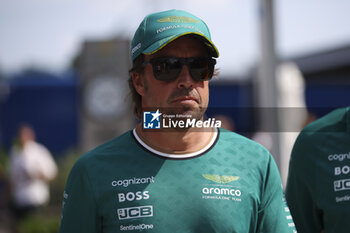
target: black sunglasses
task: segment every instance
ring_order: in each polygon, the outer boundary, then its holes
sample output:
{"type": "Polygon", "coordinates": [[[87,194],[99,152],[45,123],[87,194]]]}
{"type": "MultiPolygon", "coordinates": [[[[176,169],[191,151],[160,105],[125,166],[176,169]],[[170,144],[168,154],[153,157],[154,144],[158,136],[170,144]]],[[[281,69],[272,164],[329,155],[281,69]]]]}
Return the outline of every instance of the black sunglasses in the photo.
{"type": "Polygon", "coordinates": [[[195,57],[185,58],[167,57],[162,58],[153,58],[148,61],[145,61],[142,65],[143,67],[150,63],[152,66],[154,76],[157,80],[166,81],[172,81],[176,79],[182,71],[183,65],[187,65],[190,74],[193,80],[198,81],[207,81],[211,79],[213,75],[216,62],[215,58],[207,57],[195,57]]]}

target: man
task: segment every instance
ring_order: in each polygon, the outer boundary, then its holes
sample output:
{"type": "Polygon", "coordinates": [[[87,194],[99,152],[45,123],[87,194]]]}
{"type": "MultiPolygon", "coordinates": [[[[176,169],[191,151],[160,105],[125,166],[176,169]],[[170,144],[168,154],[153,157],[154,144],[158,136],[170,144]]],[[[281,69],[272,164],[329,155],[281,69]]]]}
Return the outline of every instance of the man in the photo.
{"type": "Polygon", "coordinates": [[[349,232],[350,226],[350,150],[350,107],[335,110],[323,117],[311,123],[304,128],[298,137],[293,148],[290,162],[288,180],[286,190],[286,196],[287,202],[290,207],[298,232],[304,233],[313,232],[318,233],[322,232],[327,233],[345,233],[349,232]]]}
{"type": "Polygon", "coordinates": [[[283,201],[281,182],[276,166],[270,154],[258,144],[229,131],[205,125],[203,117],[209,101],[209,80],[213,77],[215,62],[214,57],[218,57],[218,51],[212,42],[208,28],[202,20],[184,11],[172,10],[146,16],[137,30],[133,39],[131,50],[133,65],[129,82],[135,104],[135,114],[144,121],[134,129],[89,152],[79,159],[72,170],[66,186],[62,219],[60,229],[60,233],[135,232],[263,232],[275,233],[293,232],[294,224],[283,201]],[[173,127],[167,127],[165,122],[173,127]],[[157,129],[160,123],[164,125],[157,129]]]}
{"type": "Polygon", "coordinates": [[[20,126],[18,134],[18,144],[15,145],[11,152],[10,159],[10,176],[12,196],[15,214],[15,216],[19,219],[26,217],[32,211],[47,204],[49,200],[49,182],[55,178],[57,174],[57,167],[55,162],[47,148],[37,142],[36,143],[34,129],[30,126],[25,124],[20,126]]]}

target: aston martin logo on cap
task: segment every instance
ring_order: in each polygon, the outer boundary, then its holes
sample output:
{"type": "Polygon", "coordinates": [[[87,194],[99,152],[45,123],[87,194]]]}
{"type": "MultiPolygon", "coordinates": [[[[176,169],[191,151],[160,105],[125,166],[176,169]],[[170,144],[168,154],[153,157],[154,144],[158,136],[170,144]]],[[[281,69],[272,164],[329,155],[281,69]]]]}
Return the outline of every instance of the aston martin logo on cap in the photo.
{"type": "Polygon", "coordinates": [[[166,22],[187,23],[198,23],[198,21],[192,18],[184,16],[170,16],[168,17],[162,18],[157,20],[157,22],[165,23],[166,22]]]}

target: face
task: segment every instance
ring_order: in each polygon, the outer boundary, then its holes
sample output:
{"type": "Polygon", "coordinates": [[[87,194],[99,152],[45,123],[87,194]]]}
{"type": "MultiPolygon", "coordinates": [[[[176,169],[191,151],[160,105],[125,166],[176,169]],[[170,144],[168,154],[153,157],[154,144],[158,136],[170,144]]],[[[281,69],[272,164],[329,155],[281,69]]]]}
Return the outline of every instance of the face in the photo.
{"type": "MultiPolygon", "coordinates": [[[[189,72],[187,65],[184,65],[179,75],[175,80],[168,82],[155,79],[152,69],[152,65],[149,64],[145,66],[143,75],[135,74],[133,76],[134,85],[137,91],[142,97],[142,108],[162,108],[163,113],[172,114],[184,114],[191,115],[197,119],[201,119],[208,105],[209,95],[208,81],[197,81],[193,80],[189,72]]],[[[147,61],[152,58],[165,57],[175,57],[180,58],[201,57],[208,56],[208,53],[202,42],[195,38],[184,36],[173,41],[156,53],[152,55],[145,56],[145,60],[147,61]]]]}
{"type": "Polygon", "coordinates": [[[19,134],[19,138],[22,145],[23,143],[23,146],[26,142],[35,140],[35,135],[34,131],[29,127],[25,126],[21,128],[19,134]]]}

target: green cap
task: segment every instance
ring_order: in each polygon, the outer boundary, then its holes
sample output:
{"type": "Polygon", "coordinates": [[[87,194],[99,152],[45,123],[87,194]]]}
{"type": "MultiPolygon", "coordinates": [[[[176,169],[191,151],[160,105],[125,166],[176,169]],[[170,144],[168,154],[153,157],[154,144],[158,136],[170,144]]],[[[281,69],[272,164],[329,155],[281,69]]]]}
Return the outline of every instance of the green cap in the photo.
{"type": "Polygon", "coordinates": [[[147,15],[141,23],[134,35],[131,45],[131,57],[132,61],[141,54],[152,54],[158,51],[172,41],[182,36],[191,34],[192,35],[198,35],[209,49],[212,57],[219,57],[219,52],[211,40],[211,37],[209,29],[204,21],[189,13],[181,10],[170,10],[166,11],[160,12],[147,15]]]}

